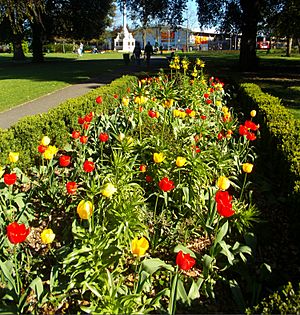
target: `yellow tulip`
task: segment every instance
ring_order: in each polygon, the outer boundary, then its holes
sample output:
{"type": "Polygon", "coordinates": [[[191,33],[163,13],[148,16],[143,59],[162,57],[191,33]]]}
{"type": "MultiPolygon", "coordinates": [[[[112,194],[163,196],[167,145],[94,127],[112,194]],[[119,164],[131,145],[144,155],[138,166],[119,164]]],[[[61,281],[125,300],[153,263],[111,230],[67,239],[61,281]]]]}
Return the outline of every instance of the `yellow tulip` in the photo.
{"type": "Polygon", "coordinates": [[[132,254],[139,257],[144,256],[149,247],[149,243],[147,239],[144,237],[138,239],[138,237],[136,237],[132,240],[131,245],[131,250],[132,254]]]}
{"type": "Polygon", "coordinates": [[[162,153],[154,153],[153,155],[153,159],[155,163],[161,163],[165,158],[164,154],[162,153]]]}
{"type": "Polygon", "coordinates": [[[174,103],[174,99],[168,99],[170,100],[165,100],[164,103],[164,107],[168,108],[172,107],[174,103]]]}
{"type": "Polygon", "coordinates": [[[216,184],[219,189],[223,190],[227,190],[229,188],[230,184],[230,183],[229,179],[225,176],[220,176],[218,179],[216,184]]]}
{"type": "Polygon", "coordinates": [[[80,218],[83,219],[87,220],[88,219],[92,216],[93,210],[93,204],[89,201],[82,200],[78,205],[77,208],[77,212],[80,218]]]}
{"type": "Polygon", "coordinates": [[[113,184],[112,183],[108,183],[106,184],[105,184],[101,191],[101,194],[105,197],[110,198],[117,190],[113,184]]]}
{"type": "Polygon", "coordinates": [[[124,133],[120,133],[118,136],[118,139],[121,143],[125,138],[125,134],[124,133]]]}
{"type": "Polygon", "coordinates": [[[41,240],[43,244],[48,244],[52,243],[55,238],[55,234],[53,233],[52,229],[45,229],[41,234],[41,240]]]}
{"type": "Polygon", "coordinates": [[[10,162],[12,163],[16,163],[18,161],[19,157],[19,153],[17,152],[11,152],[9,153],[9,157],[8,157],[10,162]]]}
{"type": "Polygon", "coordinates": [[[254,110],[253,109],[250,113],[251,118],[252,117],[255,117],[256,115],[256,111],[254,110]]]}
{"type": "Polygon", "coordinates": [[[223,103],[219,100],[218,99],[215,103],[216,106],[220,107],[222,104],[223,103]]]}
{"type": "Polygon", "coordinates": [[[181,167],[185,165],[186,161],[186,158],[184,157],[179,157],[181,156],[177,157],[176,162],[177,167],[181,167]]]}
{"type": "Polygon", "coordinates": [[[128,106],[129,104],[129,98],[127,97],[123,97],[122,99],[122,103],[124,106],[128,106]]]}
{"type": "Polygon", "coordinates": [[[41,140],[40,144],[44,146],[48,146],[49,145],[51,140],[50,139],[48,136],[44,136],[41,140]]]}
{"type": "Polygon", "coordinates": [[[223,106],[222,109],[221,109],[224,114],[226,114],[230,111],[229,110],[227,106],[223,106]]]}
{"type": "Polygon", "coordinates": [[[242,166],[242,168],[245,173],[251,173],[253,168],[253,164],[249,163],[244,163],[242,166]]]}
{"type": "Polygon", "coordinates": [[[58,149],[54,146],[51,146],[47,147],[47,148],[43,154],[44,158],[50,160],[51,160],[58,151],[58,149]]]}
{"type": "Polygon", "coordinates": [[[191,117],[195,117],[196,115],[196,113],[193,109],[188,115],[191,117]]]}

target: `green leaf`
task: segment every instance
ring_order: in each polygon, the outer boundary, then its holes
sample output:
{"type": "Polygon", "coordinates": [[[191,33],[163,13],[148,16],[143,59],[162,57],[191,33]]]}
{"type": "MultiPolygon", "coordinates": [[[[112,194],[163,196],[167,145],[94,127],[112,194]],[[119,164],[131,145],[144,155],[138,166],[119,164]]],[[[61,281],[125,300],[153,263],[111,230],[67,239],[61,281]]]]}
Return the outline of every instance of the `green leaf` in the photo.
{"type": "Polygon", "coordinates": [[[142,264],[142,269],[151,275],[157,271],[158,270],[163,268],[169,270],[169,271],[173,271],[174,269],[171,265],[167,264],[163,261],[158,258],[151,258],[153,259],[148,259],[143,261],[142,264]]]}
{"type": "Polygon", "coordinates": [[[214,245],[220,242],[224,237],[227,233],[228,229],[228,221],[226,221],[220,229],[217,235],[216,236],[214,243],[214,245]]]}
{"type": "Polygon", "coordinates": [[[230,265],[233,265],[234,257],[234,255],[229,251],[231,250],[229,250],[231,246],[225,243],[225,241],[220,241],[219,244],[221,247],[222,248],[221,253],[225,255],[226,256],[228,261],[230,265]]]}
{"type": "Polygon", "coordinates": [[[0,267],[2,271],[4,276],[8,283],[8,288],[11,289],[13,288],[15,292],[17,291],[16,288],[16,284],[7,265],[8,261],[4,262],[3,263],[0,259],[0,267]]]}
{"type": "Polygon", "coordinates": [[[37,296],[37,298],[39,301],[42,295],[44,290],[42,281],[40,277],[35,278],[31,283],[30,282],[29,288],[30,286],[37,296]]]}
{"type": "Polygon", "coordinates": [[[203,280],[198,283],[198,282],[196,283],[193,279],[188,295],[189,299],[192,300],[199,298],[200,296],[199,290],[204,280],[205,279],[200,279],[203,280]]]}
{"type": "Polygon", "coordinates": [[[245,308],[245,301],[241,290],[239,285],[236,280],[230,280],[229,283],[231,291],[233,295],[233,297],[241,312],[244,312],[245,308]]]}
{"type": "Polygon", "coordinates": [[[188,303],[190,305],[187,293],[186,292],[183,281],[180,279],[178,279],[177,285],[177,289],[176,300],[182,299],[180,300],[184,303],[188,303]]]}
{"type": "Polygon", "coordinates": [[[191,257],[196,258],[196,256],[194,252],[188,248],[180,244],[178,244],[174,249],[174,253],[179,253],[177,252],[181,251],[185,254],[189,253],[191,257]]]}
{"type": "Polygon", "coordinates": [[[206,254],[205,254],[202,259],[203,265],[208,269],[209,269],[212,262],[213,262],[214,258],[213,258],[210,256],[206,254]]]}

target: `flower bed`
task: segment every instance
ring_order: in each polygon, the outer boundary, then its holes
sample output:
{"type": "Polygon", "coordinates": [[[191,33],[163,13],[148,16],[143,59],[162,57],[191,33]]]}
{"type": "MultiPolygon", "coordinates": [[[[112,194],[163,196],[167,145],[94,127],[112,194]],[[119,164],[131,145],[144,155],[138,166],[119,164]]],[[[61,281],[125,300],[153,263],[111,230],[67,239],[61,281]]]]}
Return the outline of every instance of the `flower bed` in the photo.
{"type": "MultiPolygon", "coordinates": [[[[206,81],[203,75],[203,62],[199,60],[192,64],[189,60],[175,58],[170,65],[172,70],[170,77],[161,73],[156,77],[140,80],[131,86],[121,99],[116,93],[111,99],[110,110],[104,107],[101,113],[88,112],[78,118],[78,122],[70,134],[68,143],[59,149],[46,134],[35,145],[38,149],[37,164],[24,172],[17,167],[23,156],[14,151],[9,154],[9,163],[3,168],[1,184],[1,256],[0,267],[2,272],[1,283],[2,309],[16,313],[47,313],[80,312],[110,314],[115,313],[140,313],[159,312],[173,314],[184,309],[193,312],[193,306],[199,307],[203,301],[218,297],[217,286],[221,283],[237,291],[238,283],[232,270],[241,264],[246,264],[251,255],[251,224],[257,220],[258,212],[251,202],[250,180],[255,158],[251,144],[259,134],[259,126],[253,121],[256,114],[253,110],[241,125],[230,104],[221,82],[213,77],[206,81]]],[[[101,107],[102,99],[101,95],[94,100],[101,107]]]]}

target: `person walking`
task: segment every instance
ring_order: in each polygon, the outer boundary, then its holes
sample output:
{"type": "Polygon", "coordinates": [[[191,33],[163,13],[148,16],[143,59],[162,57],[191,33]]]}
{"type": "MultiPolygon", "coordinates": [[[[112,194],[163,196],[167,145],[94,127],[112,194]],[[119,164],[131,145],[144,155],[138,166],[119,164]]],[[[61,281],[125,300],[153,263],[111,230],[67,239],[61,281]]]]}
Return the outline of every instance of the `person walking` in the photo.
{"type": "Polygon", "coordinates": [[[134,56],[137,63],[138,64],[140,64],[141,51],[141,47],[139,42],[136,42],[136,44],[133,51],[134,56]]]}
{"type": "Polygon", "coordinates": [[[150,64],[150,58],[153,53],[153,48],[149,41],[148,42],[146,46],[145,45],[145,50],[144,50],[146,57],[147,66],[151,65],[150,64]]]}

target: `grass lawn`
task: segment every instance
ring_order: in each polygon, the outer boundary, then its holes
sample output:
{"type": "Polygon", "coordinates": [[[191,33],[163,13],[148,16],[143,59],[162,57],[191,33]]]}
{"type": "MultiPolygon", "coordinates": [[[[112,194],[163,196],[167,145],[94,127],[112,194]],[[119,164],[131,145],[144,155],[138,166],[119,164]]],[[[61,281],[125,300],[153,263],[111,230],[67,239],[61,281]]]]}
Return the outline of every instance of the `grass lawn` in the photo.
{"type": "MultiPolygon", "coordinates": [[[[28,62],[20,63],[12,63],[12,55],[6,54],[0,54],[0,112],[74,83],[78,83],[91,78],[125,67],[122,53],[113,53],[95,54],[85,54],[80,58],[75,54],[55,54],[53,53],[45,55],[45,63],[39,64],[32,64],[29,57],[28,62]]],[[[239,51],[201,51],[199,52],[184,53],[189,56],[204,59],[206,63],[206,71],[210,74],[228,80],[239,82],[252,82],[258,84],[264,91],[282,99],[282,104],[291,110],[295,117],[300,118],[300,55],[296,54],[290,58],[282,57],[283,51],[273,52],[268,54],[264,51],[258,51],[257,54],[259,58],[260,67],[260,71],[254,72],[239,72],[238,65],[239,51]]]]}
{"type": "Polygon", "coordinates": [[[104,54],[86,54],[79,58],[74,54],[46,54],[44,63],[35,64],[30,62],[30,56],[27,62],[12,62],[12,55],[8,54],[0,54],[0,111],[3,111],[64,87],[71,84],[78,83],[103,74],[103,72],[108,73],[120,68],[124,67],[123,56],[119,53],[108,53],[104,54]]]}

